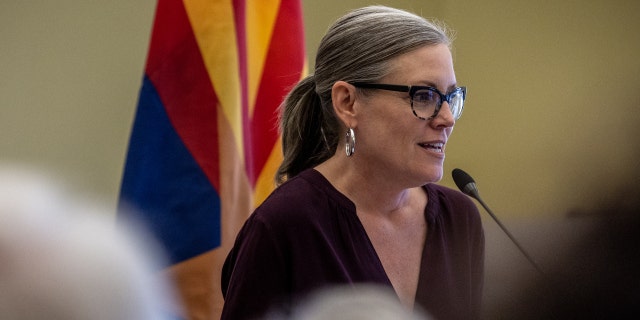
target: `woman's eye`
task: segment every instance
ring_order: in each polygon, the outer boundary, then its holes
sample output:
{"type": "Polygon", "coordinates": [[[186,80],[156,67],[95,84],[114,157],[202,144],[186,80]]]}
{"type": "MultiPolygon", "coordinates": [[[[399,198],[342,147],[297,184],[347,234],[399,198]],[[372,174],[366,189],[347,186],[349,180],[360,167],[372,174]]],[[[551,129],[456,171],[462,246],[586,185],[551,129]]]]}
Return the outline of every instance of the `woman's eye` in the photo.
{"type": "Polygon", "coordinates": [[[413,99],[415,102],[426,103],[430,103],[435,101],[436,99],[436,95],[433,91],[429,90],[419,90],[414,94],[413,99]]]}

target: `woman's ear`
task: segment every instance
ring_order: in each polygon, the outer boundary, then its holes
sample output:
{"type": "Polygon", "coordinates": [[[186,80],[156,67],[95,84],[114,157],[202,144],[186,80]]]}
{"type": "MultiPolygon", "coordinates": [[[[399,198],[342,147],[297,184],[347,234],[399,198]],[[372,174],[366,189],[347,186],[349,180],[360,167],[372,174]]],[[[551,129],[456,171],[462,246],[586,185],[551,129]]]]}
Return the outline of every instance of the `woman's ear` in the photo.
{"type": "Polygon", "coordinates": [[[352,85],[344,81],[336,81],[332,88],[332,100],[334,111],[336,115],[346,127],[353,128],[357,125],[355,104],[356,96],[356,88],[352,85]]]}

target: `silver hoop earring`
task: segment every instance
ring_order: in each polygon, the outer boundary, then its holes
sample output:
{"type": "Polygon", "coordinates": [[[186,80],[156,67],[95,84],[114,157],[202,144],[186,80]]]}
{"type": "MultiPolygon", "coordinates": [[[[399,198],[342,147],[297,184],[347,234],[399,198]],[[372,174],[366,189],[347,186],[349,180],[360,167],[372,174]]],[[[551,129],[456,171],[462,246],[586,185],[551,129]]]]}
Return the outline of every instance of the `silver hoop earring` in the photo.
{"type": "Polygon", "coordinates": [[[347,157],[348,157],[352,156],[355,152],[355,145],[356,143],[355,134],[352,128],[349,128],[346,133],[346,147],[345,149],[347,157]]]}

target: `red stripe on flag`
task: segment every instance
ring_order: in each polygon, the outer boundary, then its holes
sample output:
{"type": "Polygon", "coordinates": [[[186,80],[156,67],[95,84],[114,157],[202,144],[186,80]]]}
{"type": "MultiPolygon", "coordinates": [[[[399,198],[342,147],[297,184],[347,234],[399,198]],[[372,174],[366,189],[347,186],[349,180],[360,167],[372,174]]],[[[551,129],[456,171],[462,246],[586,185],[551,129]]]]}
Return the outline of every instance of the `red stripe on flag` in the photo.
{"type": "Polygon", "coordinates": [[[252,166],[248,173],[252,185],[254,185],[270,155],[279,135],[277,128],[277,111],[278,107],[290,89],[300,80],[304,63],[304,34],[301,5],[298,0],[282,0],[277,17],[264,66],[263,73],[257,95],[256,103],[250,125],[251,143],[244,146],[247,150],[252,148],[253,156],[252,166]]]}
{"type": "Polygon", "coordinates": [[[217,107],[218,101],[212,86],[184,6],[182,1],[170,0],[160,0],[158,4],[146,68],[146,72],[156,88],[176,131],[215,189],[219,191],[219,171],[217,119],[217,107]]]}

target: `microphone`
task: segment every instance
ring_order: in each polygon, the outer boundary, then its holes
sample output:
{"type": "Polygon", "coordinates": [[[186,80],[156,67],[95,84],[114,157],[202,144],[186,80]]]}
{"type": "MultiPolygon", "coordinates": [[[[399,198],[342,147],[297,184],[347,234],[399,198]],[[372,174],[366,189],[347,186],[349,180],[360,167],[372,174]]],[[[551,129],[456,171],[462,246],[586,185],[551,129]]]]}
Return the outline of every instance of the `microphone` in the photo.
{"type": "Polygon", "coordinates": [[[453,179],[457,187],[465,194],[477,200],[484,208],[503,231],[511,240],[521,252],[529,261],[540,274],[544,275],[544,273],[535,261],[530,256],[494,214],[492,211],[482,199],[479,194],[476,184],[473,178],[463,170],[457,168],[452,171],[453,179]]]}

